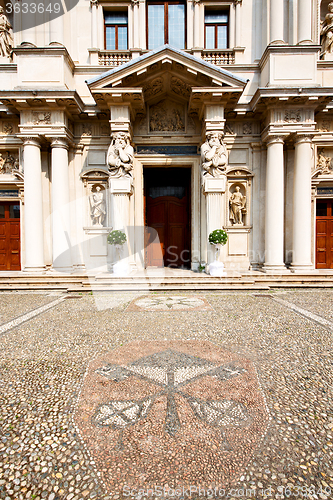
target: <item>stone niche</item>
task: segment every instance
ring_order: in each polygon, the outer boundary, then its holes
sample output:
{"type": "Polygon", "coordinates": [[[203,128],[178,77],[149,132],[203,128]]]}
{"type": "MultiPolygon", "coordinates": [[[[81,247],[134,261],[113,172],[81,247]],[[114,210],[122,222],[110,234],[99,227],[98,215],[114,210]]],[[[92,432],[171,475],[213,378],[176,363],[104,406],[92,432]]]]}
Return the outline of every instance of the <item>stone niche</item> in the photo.
{"type": "Polygon", "coordinates": [[[241,257],[247,258],[249,245],[249,234],[251,230],[250,221],[251,199],[252,172],[246,167],[229,169],[227,173],[227,197],[226,201],[227,205],[226,209],[227,219],[226,223],[228,230],[228,256],[232,259],[241,257]]]}

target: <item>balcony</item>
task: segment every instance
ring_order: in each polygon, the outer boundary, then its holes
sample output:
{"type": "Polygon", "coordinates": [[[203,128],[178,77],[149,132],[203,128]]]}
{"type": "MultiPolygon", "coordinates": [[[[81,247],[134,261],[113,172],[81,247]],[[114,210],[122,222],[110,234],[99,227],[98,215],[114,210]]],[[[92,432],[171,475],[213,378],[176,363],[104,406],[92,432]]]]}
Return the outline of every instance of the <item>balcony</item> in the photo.
{"type": "Polygon", "coordinates": [[[203,60],[209,63],[213,64],[217,66],[223,66],[233,64],[235,64],[235,51],[232,49],[212,49],[210,50],[206,49],[202,51],[201,56],[203,60]]]}
{"type": "MultiPolygon", "coordinates": [[[[201,58],[205,61],[218,66],[222,66],[235,64],[235,55],[237,51],[243,52],[244,49],[206,49],[202,50],[186,50],[187,53],[191,53],[197,57],[201,58]]],[[[143,50],[135,54],[130,50],[125,51],[107,50],[98,50],[98,64],[102,66],[113,67],[117,67],[130,61],[134,57],[138,57],[141,53],[145,53],[149,51],[143,50]]]]}
{"type": "Polygon", "coordinates": [[[98,61],[99,65],[111,67],[117,67],[130,61],[132,58],[131,52],[129,50],[125,51],[116,51],[100,50],[98,53],[98,61]]]}

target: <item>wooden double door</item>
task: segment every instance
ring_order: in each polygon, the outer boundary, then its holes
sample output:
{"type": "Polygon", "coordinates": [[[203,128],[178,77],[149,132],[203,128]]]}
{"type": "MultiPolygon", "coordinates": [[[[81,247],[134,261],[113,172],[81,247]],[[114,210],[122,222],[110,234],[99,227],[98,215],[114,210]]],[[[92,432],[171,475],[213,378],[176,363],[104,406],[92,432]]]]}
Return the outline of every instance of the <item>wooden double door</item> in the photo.
{"type": "Polygon", "coordinates": [[[317,200],[316,209],[316,268],[321,269],[333,269],[333,200],[317,200]]]}
{"type": "Polygon", "coordinates": [[[20,255],[20,205],[18,201],[12,202],[0,202],[0,270],[21,270],[20,255]]]}
{"type": "Polygon", "coordinates": [[[150,266],[159,267],[189,268],[191,259],[190,252],[190,180],[191,168],[144,168],[145,188],[145,207],[146,239],[145,243],[146,267],[150,266]]]}

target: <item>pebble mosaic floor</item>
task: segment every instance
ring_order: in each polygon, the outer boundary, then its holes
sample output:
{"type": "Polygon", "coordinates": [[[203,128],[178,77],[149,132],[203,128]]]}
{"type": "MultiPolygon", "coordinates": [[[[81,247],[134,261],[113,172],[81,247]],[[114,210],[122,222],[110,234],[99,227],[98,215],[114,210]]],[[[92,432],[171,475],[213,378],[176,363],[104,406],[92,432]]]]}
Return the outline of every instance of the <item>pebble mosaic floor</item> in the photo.
{"type": "Polygon", "coordinates": [[[67,301],[62,294],[0,294],[0,310],[4,310],[0,342],[0,498],[7,500],[106,500],[175,498],[281,499],[289,498],[333,500],[333,391],[332,318],[333,289],[314,291],[277,291],[270,293],[231,292],[171,293],[113,293],[85,294],[67,301]]]}

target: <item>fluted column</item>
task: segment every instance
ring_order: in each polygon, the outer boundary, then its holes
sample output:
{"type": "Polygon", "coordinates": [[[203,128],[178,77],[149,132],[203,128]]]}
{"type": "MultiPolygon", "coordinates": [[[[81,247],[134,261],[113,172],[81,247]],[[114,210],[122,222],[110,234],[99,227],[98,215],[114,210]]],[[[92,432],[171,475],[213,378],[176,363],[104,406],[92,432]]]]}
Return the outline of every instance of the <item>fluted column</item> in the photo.
{"type": "Polygon", "coordinates": [[[304,43],[311,43],[312,41],[312,0],[298,0],[298,35],[297,40],[299,44],[304,43]]]}
{"type": "Polygon", "coordinates": [[[44,253],[44,235],[43,212],[42,179],[41,156],[41,146],[37,138],[26,138],[24,141],[24,183],[25,237],[25,271],[39,272],[45,270],[44,253]]]}
{"type": "Polygon", "coordinates": [[[284,0],[270,0],[270,43],[284,43],[284,0]]]}
{"type": "Polygon", "coordinates": [[[284,157],[283,150],[284,142],[282,137],[271,137],[267,143],[267,157],[266,180],[265,224],[265,263],[264,268],[268,271],[270,270],[275,271],[284,269],[284,177],[284,157]]]}
{"type": "Polygon", "coordinates": [[[52,140],[51,147],[52,188],[52,251],[53,269],[64,272],[68,272],[72,269],[71,250],[70,223],[70,209],[69,186],[68,163],[68,143],[63,139],[57,138],[52,140]]]}
{"type": "Polygon", "coordinates": [[[293,258],[291,266],[295,270],[306,270],[312,268],[311,255],[311,168],[313,161],[312,138],[308,136],[301,136],[296,139],[295,145],[295,149],[293,197],[293,258]]]}

